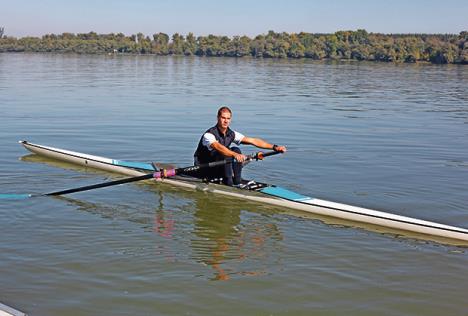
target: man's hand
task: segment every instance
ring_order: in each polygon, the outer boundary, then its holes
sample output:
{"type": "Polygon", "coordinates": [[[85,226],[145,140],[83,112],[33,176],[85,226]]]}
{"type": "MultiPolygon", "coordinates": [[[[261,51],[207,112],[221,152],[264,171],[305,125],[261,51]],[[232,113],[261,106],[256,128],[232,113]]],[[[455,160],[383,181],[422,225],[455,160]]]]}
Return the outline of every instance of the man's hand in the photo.
{"type": "Polygon", "coordinates": [[[237,153],[235,153],[233,157],[236,161],[240,163],[244,162],[247,158],[245,155],[237,153]]]}
{"type": "Polygon", "coordinates": [[[274,145],[273,148],[274,151],[284,153],[288,150],[287,149],[285,146],[282,146],[274,145]]]}

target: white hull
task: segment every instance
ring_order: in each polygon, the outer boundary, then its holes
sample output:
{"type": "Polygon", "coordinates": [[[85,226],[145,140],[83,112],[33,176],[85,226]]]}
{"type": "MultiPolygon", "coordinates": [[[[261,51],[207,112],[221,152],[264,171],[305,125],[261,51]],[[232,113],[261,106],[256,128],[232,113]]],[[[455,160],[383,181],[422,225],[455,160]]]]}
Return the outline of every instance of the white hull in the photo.
{"type": "MultiPolygon", "coordinates": [[[[262,193],[230,188],[221,185],[186,182],[172,179],[164,179],[159,181],[175,186],[191,189],[201,190],[223,195],[296,210],[352,222],[368,224],[378,226],[385,229],[371,229],[386,232],[396,231],[400,233],[406,232],[406,235],[420,239],[427,239],[439,241],[452,240],[456,241],[460,244],[468,245],[468,230],[466,229],[379,211],[307,197],[294,200],[270,196],[262,193]]],[[[84,154],[30,143],[22,140],[21,144],[30,151],[41,156],[74,164],[132,176],[137,176],[150,173],[126,167],[115,165],[116,160],[97,156],[84,154]]]]}

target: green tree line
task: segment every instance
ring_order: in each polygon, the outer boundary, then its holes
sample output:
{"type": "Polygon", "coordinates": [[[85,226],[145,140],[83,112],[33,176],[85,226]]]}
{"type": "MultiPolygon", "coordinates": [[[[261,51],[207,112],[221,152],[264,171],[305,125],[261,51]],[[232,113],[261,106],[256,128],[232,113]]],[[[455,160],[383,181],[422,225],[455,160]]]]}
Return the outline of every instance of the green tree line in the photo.
{"type": "Polygon", "coordinates": [[[468,31],[463,31],[458,34],[391,34],[369,33],[364,29],[354,31],[339,31],[332,34],[304,33],[277,33],[273,31],[250,38],[246,36],[235,36],[231,37],[211,35],[196,37],[192,32],[185,36],[177,33],[170,36],[164,33],[155,33],[150,37],[140,33],[135,35],[127,36],[122,33],[98,34],[94,32],[84,33],[78,33],[48,34],[41,37],[27,37],[17,38],[4,35],[0,37],[0,52],[42,52],[99,54],[108,53],[212,56],[239,57],[250,56],[258,58],[309,58],[317,60],[327,59],[340,60],[360,60],[394,62],[429,62],[439,64],[455,63],[462,64],[468,64],[468,31]]]}

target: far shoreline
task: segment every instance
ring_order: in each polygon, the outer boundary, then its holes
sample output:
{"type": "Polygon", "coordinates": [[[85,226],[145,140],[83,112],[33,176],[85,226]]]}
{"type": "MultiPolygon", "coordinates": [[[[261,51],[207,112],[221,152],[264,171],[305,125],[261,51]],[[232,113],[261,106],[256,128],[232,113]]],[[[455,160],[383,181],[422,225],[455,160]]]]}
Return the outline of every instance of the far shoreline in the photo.
{"type": "Polygon", "coordinates": [[[273,31],[250,38],[246,36],[218,36],[212,35],[195,37],[192,32],[185,36],[176,33],[171,36],[163,33],[152,34],[152,38],[141,33],[129,36],[120,33],[98,34],[94,32],[74,34],[75,33],[49,34],[39,37],[23,37],[18,39],[0,34],[0,53],[19,53],[23,52],[40,53],[112,55],[194,56],[203,57],[227,57],[242,58],[246,57],[267,59],[297,59],[355,61],[368,61],[398,63],[464,64],[468,64],[468,31],[463,31],[458,34],[391,34],[369,33],[364,29],[354,31],[339,31],[332,34],[296,33],[277,33],[273,31]]]}

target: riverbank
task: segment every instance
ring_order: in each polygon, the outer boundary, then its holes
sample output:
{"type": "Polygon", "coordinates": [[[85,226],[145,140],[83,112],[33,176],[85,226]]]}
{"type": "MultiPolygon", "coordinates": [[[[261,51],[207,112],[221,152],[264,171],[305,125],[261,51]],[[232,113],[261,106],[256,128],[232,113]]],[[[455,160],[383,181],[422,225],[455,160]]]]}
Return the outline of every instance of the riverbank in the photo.
{"type": "Polygon", "coordinates": [[[45,52],[91,54],[140,54],[223,57],[286,58],[298,59],[375,61],[405,63],[428,62],[436,64],[468,64],[468,32],[463,31],[458,34],[389,34],[369,33],[363,29],[355,31],[341,31],[331,34],[297,33],[277,33],[273,31],[250,38],[246,36],[236,36],[232,37],[211,35],[195,37],[191,32],[186,36],[175,33],[171,37],[164,33],[155,33],[151,37],[140,33],[128,36],[121,33],[99,34],[93,32],[78,34],[71,33],[49,34],[39,37],[26,37],[20,38],[0,36],[0,52],[45,52]]]}

